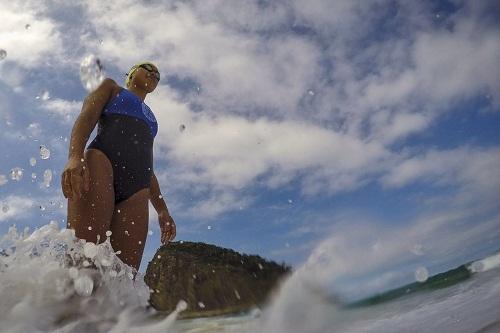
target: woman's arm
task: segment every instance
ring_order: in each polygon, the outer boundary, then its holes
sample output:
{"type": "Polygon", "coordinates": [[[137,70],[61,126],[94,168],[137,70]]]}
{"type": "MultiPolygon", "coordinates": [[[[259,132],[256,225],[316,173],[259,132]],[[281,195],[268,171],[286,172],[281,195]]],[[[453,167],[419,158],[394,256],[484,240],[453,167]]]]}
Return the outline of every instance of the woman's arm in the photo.
{"type": "Polygon", "coordinates": [[[68,161],[61,175],[61,184],[63,193],[66,198],[81,197],[83,192],[89,190],[90,181],[89,172],[84,157],[84,149],[89,137],[93,130],[102,112],[102,110],[110,98],[113,91],[117,84],[112,79],[106,78],[97,89],[90,93],[85,99],[83,103],[82,109],[72,129],[68,157],[68,161]]]}
{"type": "Polygon", "coordinates": [[[159,223],[161,231],[161,242],[164,243],[168,241],[172,241],[176,235],[176,225],[172,217],[171,217],[164,199],[163,199],[157,179],[153,171],[151,176],[150,195],[150,200],[158,214],[159,223]]]}
{"type": "Polygon", "coordinates": [[[73,158],[83,159],[85,146],[95,126],[101,115],[102,110],[111,97],[112,92],[117,85],[115,81],[109,78],[106,78],[97,89],[90,93],[85,99],[83,103],[82,109],[72,129],[68,158],[73,158]]]}
{"type": "Polygon", "coordinates": [[[153,171],[151,176],[150,195],[150,200],[156,211],[159,213],[162,211],[166,211],[168,215],[169,215],[167,206],[165,202],[161,193],[157,178],[156,177],[153,171]]]}

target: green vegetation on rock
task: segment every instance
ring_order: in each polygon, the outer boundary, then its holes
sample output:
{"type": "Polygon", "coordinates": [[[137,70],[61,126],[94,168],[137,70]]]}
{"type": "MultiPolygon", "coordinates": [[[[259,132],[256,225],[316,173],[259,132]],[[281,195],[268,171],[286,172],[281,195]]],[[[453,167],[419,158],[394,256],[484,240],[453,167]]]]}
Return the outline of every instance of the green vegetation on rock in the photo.
{"type": "Polygon", "coordinates": [[[286,275],[291,272],[291,267],[273,262],[267,261],[259,256],[240,254],[232,250],[203,243],[185,242],[171,242],[158,250],[146,270],[145,281],[151,291],[150,303],[156,310],[168,312],[173,311],[180,300],[187,301],[188,309],[180,314],[182,318],[216,315],[246,311],[263,304],[268,300],[270,293],[286,275]]]}

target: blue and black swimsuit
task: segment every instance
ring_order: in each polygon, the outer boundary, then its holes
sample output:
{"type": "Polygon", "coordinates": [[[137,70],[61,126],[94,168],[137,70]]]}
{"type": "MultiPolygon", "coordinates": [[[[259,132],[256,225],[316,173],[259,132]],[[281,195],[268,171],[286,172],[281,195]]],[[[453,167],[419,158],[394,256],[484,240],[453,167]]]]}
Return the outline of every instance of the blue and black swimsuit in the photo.
{"type": "Polygon", "coordinates": [[[149,188],[153,169],[153,142],[158,130],[156,119],[152,111],[138,96],[122,87],[119,94],[105,105],[98,123],[98,130],[97,135],[87,148],[100,150],[107,156],[113,168],[113,176],[115,199],[115,204],[125,200],[141,189],[149,188]]]}

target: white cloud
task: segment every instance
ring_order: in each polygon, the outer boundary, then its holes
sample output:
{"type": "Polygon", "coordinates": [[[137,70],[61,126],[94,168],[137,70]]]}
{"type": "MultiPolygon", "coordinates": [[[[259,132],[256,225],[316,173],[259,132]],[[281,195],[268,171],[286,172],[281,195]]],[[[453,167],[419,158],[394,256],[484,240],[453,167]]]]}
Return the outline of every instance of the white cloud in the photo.
{"type": "MultiPolygon", "coordinates": [[[[0,33],[1,47],[7,51],[7,57],[5,60],[15,62],[23,67],[30,69],[34,68],[44,62],[47,57],[58,53],[62,48],[62,44],[60,35],[57,24],[51,19],[42,17],[37,14],[42,11],[43,3],[31,4],[27,2],[2,2],[0,5],[0,20],[2,23],[2,29],[0,33]],[[29,23],[29,28],[25,27],[29,23]]],[[[2,77],[4,77],[3,70],[2,65],[2,77]]]]}
{"type": "Polygon", "coordinates": [[[44,101],[41,105],[41,109],[48,111],[50,113],[57,115],[59,119],[63,122],[68,122],[72,117],[80,112],[82,105],[82,101],[72,101],[56,98],[57,99],[52,99],[44,101]]]}
{"type": "MultiPolygon", "coordinates": [[[[141,58],[153,58],[160,68],[168,73],[174,73],[182,78],[189,78],[198,82],[201,88],[200,95],[191,96],[193,101],[203,106],[206,111],[219,113],[238,112],[247,112],[250,107],[253,113],[258,108],[278,110],[282,113],[296,110],[300,99],[320,73],[319,61],[320,53],[318,47],[305,38],[292,34],[264,37],[226,29],[223,22],[204,22],[197,14],[190,4],[176,4],[175,10],[167,10],[134,2],[126,5],[122,1],[105,4],[117,12],[112,19],[105,19],[106,11],[101,3],[93,2],[89,8],[89,16],[98,31],[108,40],[115,40],[101,45],[96,45],[106,57],[116,60],[125,67],[141,58]],[[117,39],[112,37],[119,29],[128,39],[117,39]],[[132,55],[127,51],[131,48],[141,49],[141,53],[132,55]],[[148,21],[140,25],[133,23],[147,16],[148,21]],[[163,27],[160,34],[157,26],[163,27]],[[138,36],[148,36],[147,40],[138,36]]],[[[85,40],[89,47],[94,45],[95,41],[85,40]]]]}
{"type": "MultiPolygon", "coordinates": [[[[237,191],[255,185],[276,188],[299,178],[302,193],[312,195],[354,190],[389,170],[382,183],[395,187],[412,181],[420,173],[435,174],[435,167],[421,163],[412,156],[397,169],[392,167],[396,160],[390,146],[428,128],[441,112],[450,112],[456,100],[488,92],[494,105],[498,105],[499,80],[495,70],[500,48],[497,41],[498,27],[482,20],[486,6],[465,2],[456,14],[436,22],[430,4],[379,0],[368,5],[362,1],[262,2],[252,1],[236,4],[230,1],[188,1],[180,3],[138,3],[130,0],[109,2],[89,1],[69,5],[62,2],[47,4],[25,1],[16,5],[0,5],[7,28],[4,33],[8,59],[21,66],[5,66],[6,61],[0,62],[2,78],[18,89],[26,80],[25,68],[39,70],[48,58],[55,57],[62,64],[71,64],[72,74],[84,52],[96,52],[108,69],[114,66],[124,72],[137,60],[148,59],[157,62],[164,76],[192,80],[191,92],[176,92],[163,84],[147,99],[157,116],[160,126],[155,158],[168,160],[178,186],[205,193],[229,193],[231,201],[220,195],[220,207],[229,207],[229,201],[239,202],[237,191]],[[394,9],[394,17],[384,17],[384,22],[395,32],[386,36],[374,29],[389,9],[394,9]],[[186,126],[185,132],[178,131],[181,124],[186,126]],[[196,113],[192,104],[203,109],[196,113]]],[[[42,109],[55,114],[76,114],[80,103],[57,98],[42,102],[42,109]]],[[[463,180],[447,178],[450,182],[463,180]]]]}
{"type": "Polygon", "coordinates": [[[8,221],[21,220],[32,214],[31,208],[35,205],[35,201],[32,198],[13,195],[11,195],[0,200],[0,222],[8,221]]]}
{"type": "Polygon", "coordinates": [[[421,182],[438,186],[458,186],[458,196],[462,205],[468,202],[476,202],[479,197],[481,201],[497,201],[500,196],[500,172],[498,166],[500,162],[500,149],[496,147],[485,149],[477,147],[464,146],[452,150],[442,151],[430,150],[422,154],[407,158],[390,168],[388,173],[380,179],[382,184],[389,187],[401,187],[416,182],[421,182]]]}

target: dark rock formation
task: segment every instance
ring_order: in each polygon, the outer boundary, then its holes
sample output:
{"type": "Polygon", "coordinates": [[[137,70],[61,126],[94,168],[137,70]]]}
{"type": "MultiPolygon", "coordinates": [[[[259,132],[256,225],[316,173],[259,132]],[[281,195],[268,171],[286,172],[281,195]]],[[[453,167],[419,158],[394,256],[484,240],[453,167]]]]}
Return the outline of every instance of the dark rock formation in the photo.
{"type": "Polygon", "coordinates": [[[188,242],[173,242],[163,246],[157,251],[153,259],[149,264],[144,278],[151,291],[150,303],[156,310],[169,312],[173,311],[180,300],[185,300],[188,304],[187,310],[181,313],[182,318],[216,315],[245,311],[266,302],[272,290],[282,278],[291,272],[291,268],[285,265],[267,261],[256,255],[243,255],[231,250],[207,244],[188,242]]]}

